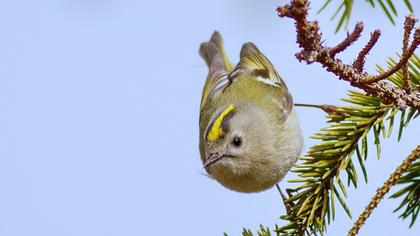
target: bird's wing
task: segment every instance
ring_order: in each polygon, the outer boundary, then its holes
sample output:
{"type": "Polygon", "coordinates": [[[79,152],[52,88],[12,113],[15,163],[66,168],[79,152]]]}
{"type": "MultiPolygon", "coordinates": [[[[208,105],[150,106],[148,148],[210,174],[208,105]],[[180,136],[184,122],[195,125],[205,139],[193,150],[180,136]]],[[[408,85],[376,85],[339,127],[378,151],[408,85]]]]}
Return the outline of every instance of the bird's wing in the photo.
{"type": "Polygon", "coordinates": [[[240,61],[233,71],[229,76],[230,79],[235,79],[235,77],[239,77],[243,76],[249,78],[254,79],[268,86],[272,86],[278,88],[281,93],[281,97],[279,106],[284,114],[286,115],[290,113],[293,107],[293,100],[291,95],[288,91],[288,89],[286,85],[279,75],[274,67],[271,63],[258,49],[253,43],[245,43],[242,47],[240,55],[240,61]]]}
{"type": "Polygon", "coordinates": [[[255,79],[269,85],[281,88],[284,87],[287,91],[287,87],[271,63],[258,49],[254,44],[249,42],[243,45],[240,54],[240,61],[233,71],[231,76],[235,78],[235,73],[249,73],[251,78],[255,79]]]}

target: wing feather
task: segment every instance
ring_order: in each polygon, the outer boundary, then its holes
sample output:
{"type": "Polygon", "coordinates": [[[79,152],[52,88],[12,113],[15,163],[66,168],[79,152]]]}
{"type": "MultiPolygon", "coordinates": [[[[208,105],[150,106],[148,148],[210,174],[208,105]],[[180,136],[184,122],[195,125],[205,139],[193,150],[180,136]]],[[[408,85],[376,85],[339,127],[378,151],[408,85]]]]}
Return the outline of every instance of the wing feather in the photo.
{"type": "Polygon", "coordinates": [[[242,47],[240,55],[240,61],[235,69],[244,70],[243,73],[251,73],[251,77],[269,85],[279,87],[285,87],[285,84],[271,63],[258,49],[254,44],[249,42],[250,43],[245,43],[242,47]]]}

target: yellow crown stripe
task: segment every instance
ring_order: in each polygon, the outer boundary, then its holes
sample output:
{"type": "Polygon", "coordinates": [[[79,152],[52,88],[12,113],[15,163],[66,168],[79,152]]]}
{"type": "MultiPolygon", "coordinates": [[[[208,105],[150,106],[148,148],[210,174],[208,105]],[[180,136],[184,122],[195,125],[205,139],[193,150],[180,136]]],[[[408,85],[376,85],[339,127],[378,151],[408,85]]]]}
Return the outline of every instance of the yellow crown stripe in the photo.
{"type": "Polygon", "coordinates": [[[233,105],[229,105],[218,117],[213,124],[207,136],[207,139],[210,141],[214,141],[220,138],[224,133],[224,132],[221,126],[222,122],[227,115],[235,109],[235,106],[233,105]]]}

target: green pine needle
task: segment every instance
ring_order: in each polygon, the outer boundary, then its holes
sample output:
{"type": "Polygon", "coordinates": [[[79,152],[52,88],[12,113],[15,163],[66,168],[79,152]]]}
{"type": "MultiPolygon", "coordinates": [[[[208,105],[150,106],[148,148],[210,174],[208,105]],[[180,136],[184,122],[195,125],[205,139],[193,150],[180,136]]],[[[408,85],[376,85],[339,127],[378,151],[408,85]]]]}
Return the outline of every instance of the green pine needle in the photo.
{"type": "MultiPolygon", "coordinates": [[[[347,29],[350,18],[355,0],[341,0],[338,6],[330,19],[333,20],[340,14],[339,20],[336,27],[335,32],[337,33],[341,28],[347,29]]],[[[398,17],[398,12],[394,4],[394,0],[386,0],[386,4],[383,0],[366,0],[372,8],[376,7],[375,1],[379,5],[391,23],[395,25],[394,17],[398,17]]],[[[318,14],[325,10],[332,2],[332,0],[326,0],[322,6],[318,11],[318,14]]],[[[403,0],[409,12],[413,13],[413,8],[410,0],[403,0]]]]}

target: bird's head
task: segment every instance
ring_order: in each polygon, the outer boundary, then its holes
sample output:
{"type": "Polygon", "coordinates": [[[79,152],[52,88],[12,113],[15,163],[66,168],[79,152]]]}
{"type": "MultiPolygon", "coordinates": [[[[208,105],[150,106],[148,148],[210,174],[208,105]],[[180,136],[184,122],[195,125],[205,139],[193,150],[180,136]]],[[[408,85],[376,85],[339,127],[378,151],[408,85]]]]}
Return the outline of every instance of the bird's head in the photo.
{"type": "Polygon", "coordinates": [[[203,166],[209,174],[227,188],[241,192],[257,192],[269,188],[281,178],[276,161],[279,154],[275,142],[279,139],[274,137],[279,129],[270,124],[267,113],[262,111],[251,104],[242,104],[231,104],[223,107],[216,111],[211,118],[204,134],[205,145],[204,146],[206,157],[203,162],[203,166]]]}

